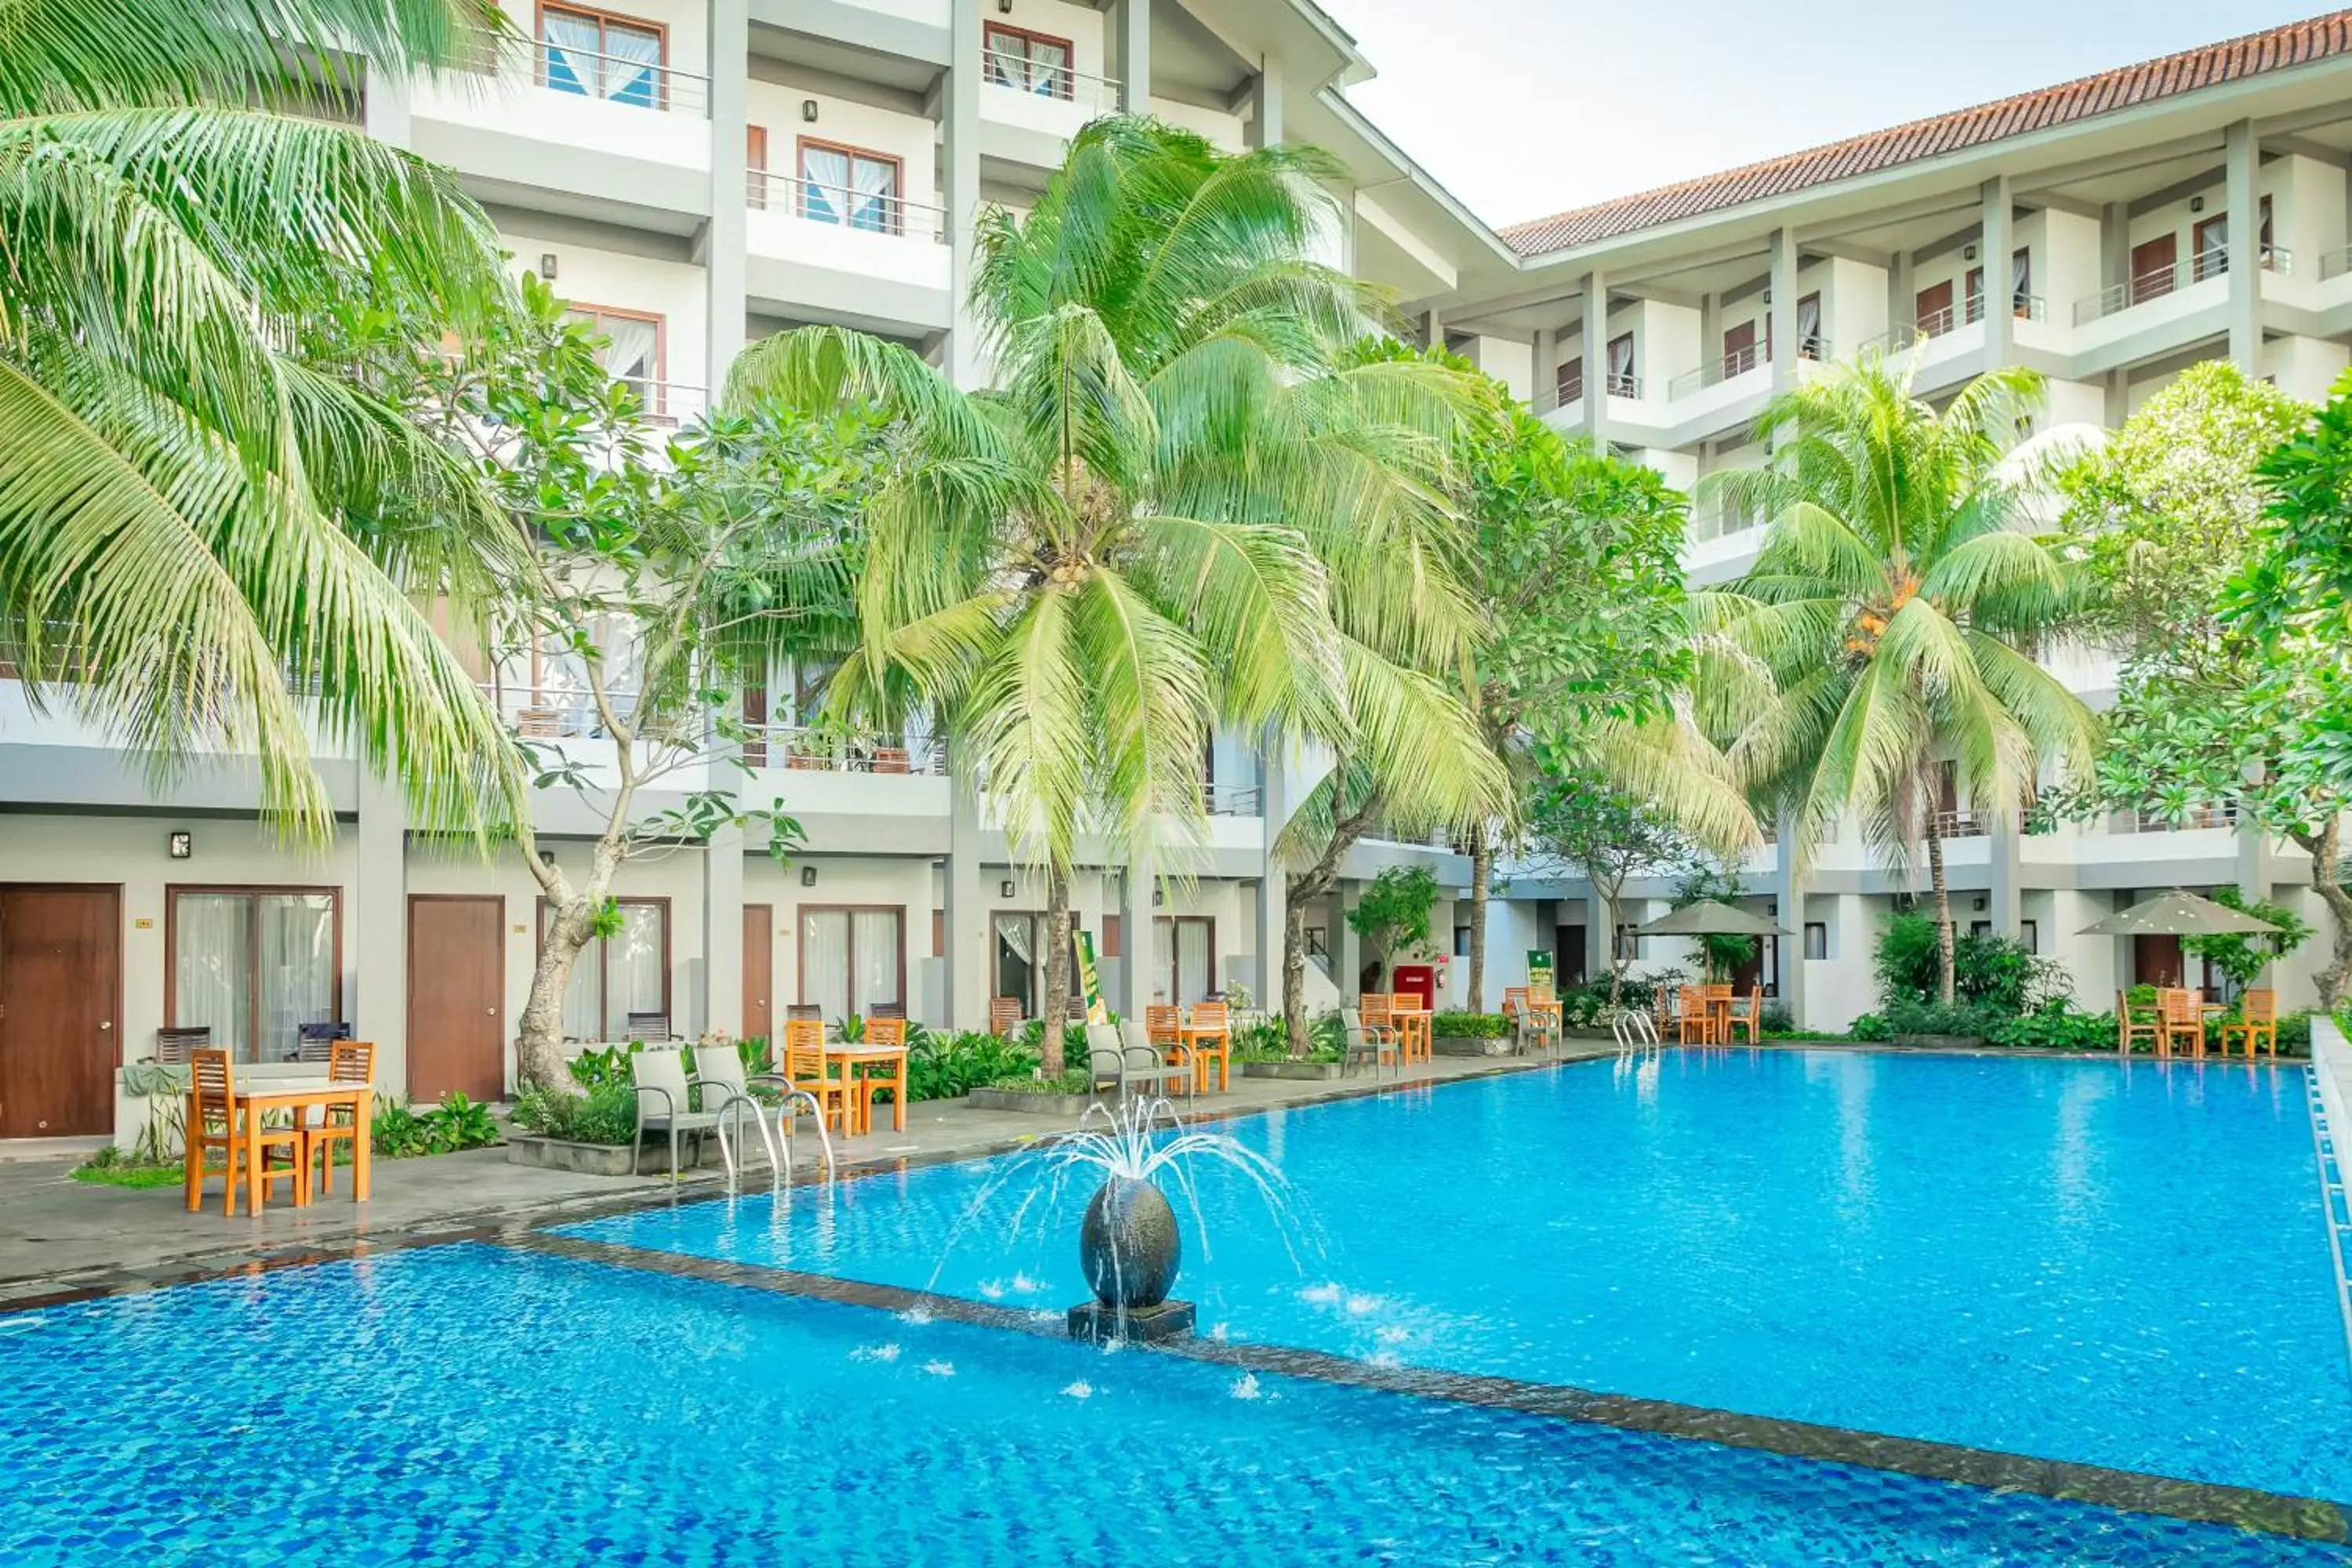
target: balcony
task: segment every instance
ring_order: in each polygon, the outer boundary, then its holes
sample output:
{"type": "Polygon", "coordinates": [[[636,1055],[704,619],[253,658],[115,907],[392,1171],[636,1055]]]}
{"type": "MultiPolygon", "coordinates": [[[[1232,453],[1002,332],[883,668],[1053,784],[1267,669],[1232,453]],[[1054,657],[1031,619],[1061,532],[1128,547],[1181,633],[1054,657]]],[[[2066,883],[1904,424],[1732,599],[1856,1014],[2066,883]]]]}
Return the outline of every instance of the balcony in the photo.
{"type": "Polygon", "coordinates": [[[1203,810],[1211,816],[1234,817],[1255,817],[1261,815],[1263,793],[1260,786],[1209,783],[1202,785],[1203,810]]]}
{"type": "Polygon", "coordinates": [[[943,743],[928,736],[848,735],[805,726],[761,724],[749,726],[750,737],[744,744],[744,761],[753,767],[779,768],[792,773],[823,773],[872,776],[946,775],[947,750],[943,743]]]}
{"type": "Polygon", "coordinates": [[[935,329],[948,324],[951,259],[947,209],[889,193],[866,192],[755,169],[747,171],[746,245],[751,257],[777,262],[788,274],[766,285],[754,279],[754,294],[780,294],[846,323],[935,329]]]}
{"type": "Polygon", "coordinates": [[[710,169],[709,79],[657,58],[632,58],[542,41],[519,47],[478,68],[413,84],[415,151],[478,178],[531,187],[562,189],[593,200],[681,210],[697,208],[698,187],[677,180],[677,171],[710,169]]]}
{"type": "Polygon", "coordinates": [[[709,409],[709,390],[704,386],[677,382],[624,376],[617,378],[637,396],[644,422],[656,427],[672,428],[698,421],[709,409]]]}
{"type": "Polygon", "coordinates": [[[1050,160],[1059,163],[1058,144],[1091,121],[1118,110],[1120,85],[1116,79],[1076,69],[1073,65],[1045,60],[992,47],[982,50],[981,110],[983,119],[1050,139],[1056,144],[1050,160]]]}

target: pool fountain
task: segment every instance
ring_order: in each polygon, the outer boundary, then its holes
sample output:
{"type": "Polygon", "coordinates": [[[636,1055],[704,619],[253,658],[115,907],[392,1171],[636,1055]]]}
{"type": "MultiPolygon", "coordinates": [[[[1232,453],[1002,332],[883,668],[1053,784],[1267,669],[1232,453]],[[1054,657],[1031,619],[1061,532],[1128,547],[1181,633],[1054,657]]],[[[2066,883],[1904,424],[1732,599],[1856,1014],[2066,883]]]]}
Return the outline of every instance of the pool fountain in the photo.
{"type": "Polygon", "coordinates": [[[1284,1215],[1283,1176],[1272,1163],[1227,1134],[1186,1129],[1171,1100],[1161,1098],[1088,1107],[1076,1131],[1049,1149],[1056,1191],[1073,1173],[1100,1173],[1101,1184],[1090,1200],[1078,1231],[1080,1265],[1094,1299],[1071,1307],[1066,1314],[1069,1336],[1098,1343],[1125,1341],[1150,1342],[1189,1336],[1197,1321],[1193,1303],[1171,1299],[1183,1254],[1175,1208],[1154,1178],[1164,1175],[1192,1210],[1198,1231],[1200,1212],[1189,1165],[1203,1156],[1231,1165],[1253,1179],[1278,1227],[1284,1215]]]}

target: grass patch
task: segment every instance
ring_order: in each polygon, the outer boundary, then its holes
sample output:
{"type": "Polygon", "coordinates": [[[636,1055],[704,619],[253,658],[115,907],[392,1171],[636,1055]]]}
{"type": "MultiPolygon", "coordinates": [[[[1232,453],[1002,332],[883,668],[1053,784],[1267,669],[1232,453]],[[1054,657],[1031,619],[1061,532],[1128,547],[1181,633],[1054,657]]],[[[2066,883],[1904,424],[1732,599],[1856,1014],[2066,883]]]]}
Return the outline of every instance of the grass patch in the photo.
{"type": "Polygon", "coordinates": [[[1045,1095],[1084,1095],[1093,1092],[1094,1080],[1090,1071],[1078,1069],[1066,1072],[1058,1078],[1051,1079],[1024,1075],[1007,1076],[987,1085],[990,1089],[1013,1093],[1045,1095]]]}
{"type": "Polygon", "coordinates": [[[180,1185],[184,1179],[184,1166],[177,1162],[163,1164],[118,1161],[102,1163],[85,1163],[75,1167],[68,1173],[72,1179],[90,1184],[133,1189],[148,1189],[180,1185]]]}

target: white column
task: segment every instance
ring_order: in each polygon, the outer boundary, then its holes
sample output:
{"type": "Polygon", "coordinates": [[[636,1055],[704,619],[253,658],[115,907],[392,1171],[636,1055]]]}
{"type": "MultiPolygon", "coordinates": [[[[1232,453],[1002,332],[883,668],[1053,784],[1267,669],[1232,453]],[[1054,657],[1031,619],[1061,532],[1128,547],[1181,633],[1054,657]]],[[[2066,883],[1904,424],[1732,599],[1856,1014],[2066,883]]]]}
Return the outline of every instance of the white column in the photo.
{"type": "MultiPolygon", "coordinates": [[[[708,364],[702,369],[713,406],[723,394],[725,376],[743,345],[746,328],[746,214],[748,35],[748,0],[711,0],[709,17],[710,214],[703,245],[708,306],[708,364]]],[[[740,1010],[740,992],[732,1009],[740,1010]]]]}
{"type": "Polygon", "coordinates": [[[1530,406],[1539,415],[1552,411],[1558,406],[1558,350],[1555,330],[1549,327],[1539,327],[1534,331],[1531,353],[1530,406]]]}
{"type": "Polygon", "coordinates": [[[1286,869],[1276,855],[1276,843],[1289,816],[1284,749],[1270,742],[1260,749],[1260,817],[1263,835],[1255,902],[1257,1005],[1269,1013],[1278,1008],[1287,909],[1286,869]]]}
{"type": "Polygon", "coordinates": [[[1151,78],[1150,49],[1151,0],[1114,0],[1111,9],[1109,31],[1114,69],[1118,79],[1118,99],[1120,110],[1133,115],[1148,112],[1151,78]]]}
{"type": "Polygon", "coordinates": [[[356,999],[350,1014],[356,1037],[375,1044],[377,1082],[398,1094],[406,1087],[405,1033],[407,992],[405,848],[406,805],[399,784],[362,773],[356,844],[355,898],[347,943],[355,959],[356,999]]]}
{"type": "Polygon", "coordinates": [[[2259,379],[2262,342],[2260,288],[2260,247],[2257,184],[2259,149],[2252,121],[2241,121],[2230,125],[2225,135],[2224,167],[2228,227],[2229,258],[2227,318],[2230,356],[2248,379],[2259,379]]]}
{"type": "Polygon", "coordinates": [[[1253,115],[1247,132],[1248,144],[1255,150],[1280,144],[1286,139],[1284,86],[1278,63],[1270,57],[1261,57],[1260,69],[1252,86],[1251,98],[1253,115]]]}
{"type": "Polygon", "coordinates": [[[946,997],[949,1027],[970,1030],[986,1027],[990,984],[987,969],[989,907],[982,892],[978,797],[968,776],[961,772],[961,759],[950,752],[950,846],[946,866],[944,913],[946,997]]]}
{"type": "MultiPolygon", "coordinates": [[[[1985,330],[1984,369],[1990,371],[2008,365],[2012,356],[2015,317],[2011,265],[2013,248],[2013,198],[2009,176],[2001,174],[1981,183],[1982,213],[1979,254],[1982,267],[1985,330]]],[[[2003,930],[1996,919],[1996,931],[2003,930]]]]}
{"type": "Polygon", "coordinates": [[[941,364],[954,384],[964,389],[978,386],[983,378],[977,331],[967,314],[980,190],[980,96],[982,37],[982,0],[950,0],[952,58],[943,92],[947,218],[950,243],[950,294],[956,317],[941,364]]]}
{"type": "Polygon", "coordinates": [[[1607,441],[1607,409],[1609,368],[1607,289],[1604,276],[1597,270],[1585,274],[1582,282],[1582,341],[1583,383],[1582,411],[1586,437],[1597,449],[1604,448],[1607,441]]]}
{"type": "Polygon", "coordinates": [[[1157,868],[1148,854],[1139,852],[1131,855],[1125,868],[1120,900],[1123,950],[1118,991],[1106,1001],[1123,1018],[1143,1018],[1143,1008],[1153,1000],[1155,912],[1154,893],[1159,885],[1157,868]]]}
{"type": "Polygon", "coordinates": [[[703,848],[703,909],[704,954],[699,1018],[694,1021],[695,1032],[722,1030],[734,1037],[742,1032],[742,986],[744,837],[741,828],[730,826],[715,831],[703,848]]]}
{"type": "Polygon", "coordinates": [[[1769,241],[1769,318],[1773,382],[1776,391],[1790,387],[1799,356],[1797,317],[1799,253],[1792,231],[1785,226],[1774,231],[1769,241]]]}

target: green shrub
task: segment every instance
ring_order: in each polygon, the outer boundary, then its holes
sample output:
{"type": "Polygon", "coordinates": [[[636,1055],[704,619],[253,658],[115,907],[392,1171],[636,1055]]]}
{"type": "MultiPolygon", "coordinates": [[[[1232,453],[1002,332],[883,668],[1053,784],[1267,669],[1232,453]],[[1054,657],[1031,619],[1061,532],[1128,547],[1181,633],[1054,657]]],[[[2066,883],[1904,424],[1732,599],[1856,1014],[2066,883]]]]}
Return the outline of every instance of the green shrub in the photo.
{"type": "Polygon", "coordinates": [[[957,1098],[1006,1078],[1033,1072],[1039,1060],[1035,1048],[982,1031],[947,1034],[927,1031],[910,1041],[908,1065],[910,1101],[957,1098]]]}
{"type": "Polygon", "coordinates": [[[1505,1037],[1512,1032],[1511,1022],[1502,1015],[1475,1012],[1441,1012],[1433,1015],[1432,1025],[1433,1036],[1444,1037],[1490,1039],[1505,1037]]]}
{"type": "MultiPolygon", "coordinates": [[[[2005,1015],[2024,1015],[2068,993],[2072,984],[2062,964],[2033,953],[2020,942],[1990,934],[1969,934],[1955,942],[1955,1002],[1979,1005],[2005,1015]]],[[[1899,1002],[1929,1003],[1940,994],[1937,922],[1926,913],[1907,912],[1894,915],[1879,936],[1874,959],[1882,1010],[1890,1010],[1899,1002]]]]}
{"type": "Polygon", "coordinates": [[[2117,1037],[2117,1022],[2111,1013],[2088,1013],[2076,1010],[2062,1001],[2048,1003],[2032,1014],[2000,1018],[1992,1022],[1984,1034],[1988,1043],[1998,1047],[2072,1051],[2114,1050],[2117,1037]]]}
{"type": "Polygon", "coordinates": [[[609,1079],[580,1094],[534,1089],[523,1090],[516,1099],[512,1119],[516,1126],[541,1135],[563,1141],[618,1146],[629,1145],[635,1136],[637,1097],[633,1084],[609,1079]]]}
{"type": "Polygon", "coordinates": [[[1079,1095],[1090,1092],[1093,1087],[1092,1074],[1084,1068],[1066,1071],[1057,1079],[1045,1079],[1026,1074],[1008,1077],[983,1086],[993,1089],[1015,1093],[1048,1095],[1079,1095]]]}
{"type": "Polygon", "coordinates": [[[488,1107],[454,1092],[441,1106],[420,1113],[404,1105],[380,1101],[371,1119],[371,1142],[374,1153],[389,1159],[446,1153],[496,1144],[501,1136],[488,1107]]]}

